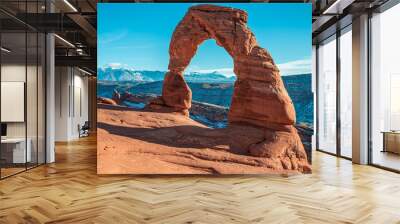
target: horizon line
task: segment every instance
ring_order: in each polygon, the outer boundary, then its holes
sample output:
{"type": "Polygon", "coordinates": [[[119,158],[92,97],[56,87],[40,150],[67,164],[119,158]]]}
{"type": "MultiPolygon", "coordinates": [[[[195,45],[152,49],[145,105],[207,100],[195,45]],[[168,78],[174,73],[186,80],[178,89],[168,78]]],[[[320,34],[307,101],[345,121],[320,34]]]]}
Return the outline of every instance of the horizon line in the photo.
{"type": "MultiPolygon", "coordinates": [[[[299,59],[283,63],[276,64],[276,65],[280,71],[281,76],[285,76],[303,74],[312,74],[312,64],[311,59],[299,59]]],[[[227,77],[238,76],[233,72],[233,68],[224,68],[202,69],[195,69],[190,67],[190,64],[183,74],[197,73],[204,74],[215,73],[223,75],[227,77]]],[[[161,70],[153,69],[155,70],[145,69],[136,69],[131,66],[126,64],[116,63],[109,63],[104,65],[96,67],[99,69],[104,69],[108,68],[117,69],[125,69],[133,71],[152,71],[167,72],[167,70],[161,70]]]]}

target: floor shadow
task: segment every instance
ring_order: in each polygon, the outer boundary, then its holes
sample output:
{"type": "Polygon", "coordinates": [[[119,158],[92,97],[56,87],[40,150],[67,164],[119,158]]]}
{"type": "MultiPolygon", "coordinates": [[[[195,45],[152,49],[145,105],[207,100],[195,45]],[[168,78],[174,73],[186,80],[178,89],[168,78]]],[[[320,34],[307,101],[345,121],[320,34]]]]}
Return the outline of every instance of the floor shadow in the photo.
{"type": "Polygon", "coordinates": [[[98,103],[97,105],[97,109],[104,109],[116,111],[122,111],[120,110],[129,111],[141,111],[141,112],[144,110],[140,109],[132,108],[125,106],[117,105],[113,105],[98,103]]]}
{"type": "Polygon", "coordinates": [[[179,148],[194,148],[203,149],[208,148],[218,150],[226,150],[236,154],[247,155],[248,153],[246,149],[250,144],[258,142],[263,139],[263,132],[259,130],[252,130],[255,128],[249,127],[231,127],[219,129],[187,125],[155,128],[142,128],[121,126],[102,122],[98,122],[98,128],[104,129],[111,134],[131,138],[137,139],[148,142],[179,148]]]}
{"type": "MultiPolygon", "coordinates": [[[[148,142],[179,148],[194,148],[203,149],[208,148],[218,150],[226,150],[236,154],[244,155],[248,155],[247,149],[249,145],[263,141],[263,131],[253,126],[238,124],[232,124],[224,128],[215,128],[186,125],[157,128],[141,127],[129,127],[116,124],[111,124],[98,121],[98,127],[112,134],[137,139],[148,142]]],[[[305,128],[297,127],[309,161],[311,161],[311,135],[312,129],[302,130],[305,128]]],[[[148,111],[148,110],[119,106],[103,104],[98,104],[98,108],[116,111],[134,111],[142,113],[150,113],[154,111],[148,111]]]]}

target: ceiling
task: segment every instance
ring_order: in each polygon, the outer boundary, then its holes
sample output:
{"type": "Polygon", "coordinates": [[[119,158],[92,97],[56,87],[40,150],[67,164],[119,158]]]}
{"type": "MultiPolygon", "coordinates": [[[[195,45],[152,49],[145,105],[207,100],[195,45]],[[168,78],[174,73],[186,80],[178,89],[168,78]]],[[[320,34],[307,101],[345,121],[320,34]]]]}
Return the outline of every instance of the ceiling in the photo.
{"type": "Polygon", "coordinates": [[[373,12],[372,11],[390,0],[313,0],[313,25],[312,29],[313,37],[313,43],[317,43],[328,36],[332,35],[339,29],[351,24],[353,17],[358,16],[363,13],[373,12]]]}
{"type": "MultiPolygon", "coordinates": [[[[60,65],[78,66],[91,72],[96,74],[97,60],[97,38],[96,34],[97,26],[97,2],[174,2],[170,0],[98,0],[1,0],[0,3],[0,19],[2,32],[7,33],[4,38],[8,38],[8,41],[14,41],[15,48],[19,50],[18,45],[23,45],[21,38],[24,34],[19,34],[27,29],[30,31],[49,32],[53,32],[57,34],[55,39],[56,49],[56,65],[60,65]]],[[[360,13],[377,7],[388,0],[283,0],[271,0],[267,1],[261,0],[255,0],[252,2],[301,2],[312,3],[313,39],[314,43],[328,32],[335,32],[334,26],[340,21],[345,21],[345,17],[354,16],[360,13]]],[[[215,0],[201,0],[195,2],[215,2],[215,0]]],[[[250,2],[246,1],[237,0],[237,2],[250,2]]]]}
{"type": "Polygon", "coordinates": [[[55,43],[56,65],[71,66],[78,66],[94,74],[96,73],[97,61],[97,38],[96,34],[97,26],[97,0],[46,0],[28,0],[0,0],[0,21],[2,33],[3,45],[13,50],[8,54],[8,58],[18,58],[18,55],[22,55],[26,54],[30,57],[29,52],[33,52],[36,47],[28,43],[27,51],[25,53],[25,33],[27,30],[27,41],[29,42],[32,38],[29,32],[36,33],[51,32],[56,34],[55,43]]]}

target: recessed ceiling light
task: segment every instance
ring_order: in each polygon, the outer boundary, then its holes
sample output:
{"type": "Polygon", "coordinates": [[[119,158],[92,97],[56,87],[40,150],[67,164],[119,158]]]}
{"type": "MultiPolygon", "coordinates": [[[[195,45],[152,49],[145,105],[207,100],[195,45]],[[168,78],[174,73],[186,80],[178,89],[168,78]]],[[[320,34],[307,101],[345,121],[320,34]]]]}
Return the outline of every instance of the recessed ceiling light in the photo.
{"type": "Polygon", "coordinates": [[[6,48],[2,47],[1,48],[0,47],[1,51],[8,53],[9,53],[12,51],[6,48]]]}
{"type": "Polygon", "coordinates": [[[87,71],[82,69],[78,67],[78,71],[79,70],[84,73],[90,76],[92,76],[92,74],[87,71]]]}
{"type": "Polygon", "coordinates": [[[73,48],[75,48],[75,45],[74,45],[70,42],[60,36],[56,34],[53,35],[58,38],[58,39],[62,41],[66,44],[73,48]]]}
{"type": "Polygon", "coordinates": [[[78,12],[78,11],[68,0],[64,0],[64,3],[68,5],[74,12],[78,12]]]}
{"type": "Polygon", "coordinates": [[[339,15],[343,13],[343,10],[353,3],[356,0],[336,0],[321,14],[325,15],[334,14],[339,15]]]}

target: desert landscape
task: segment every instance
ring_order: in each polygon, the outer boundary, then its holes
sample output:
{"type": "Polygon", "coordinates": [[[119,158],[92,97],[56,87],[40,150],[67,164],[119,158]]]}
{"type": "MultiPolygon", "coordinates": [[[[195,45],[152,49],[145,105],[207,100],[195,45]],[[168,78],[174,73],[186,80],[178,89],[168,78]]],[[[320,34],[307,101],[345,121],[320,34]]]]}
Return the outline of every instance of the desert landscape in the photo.
{"type": "MultiPolygon", "coordinates": [[[[271,56],[265,49],[259,46],[254,35],[247,26],[247,13],[243,10],[213,5],[198,5],[191,7],[175,29],[170,42],[169,53],[170,58],[168,70],[163,78],[161,95],[146,95],[114,90],[111,98],[99,96],[98,101],[98,173],[103,174],[294,174],[311,172],[310,159],[303,144],[308,129],[297,125],[295,107],[286,89],[279,70],[271,56]],[[185,71],[201,43],[208,39],[215,39],[218,45],[224,48],[233,59],[236,78],[232,89],[229,108],[201,102],[192,101],[192,91],[185,79],[185,71]],[[208,123],[217,124],[213,126],[208,123]]],[[[226,83],[201,85],[210,91],[214,88],[226,91],[230,86],[226,83]]]]}
{"type": "Polygon", "coordinates": [[[139,174],[263,174],[267,173],[274,174],[295,174],[301,172],[312,172],[306,158],[298,159],[283,148],[280,153],[282,157],[258,157],[250,156],[246,149],[251,145],[257,142],[262,142],[267,132],[255,127],[236,125],[232,125],[228,128],[218,129],[212,129],[193,120],[188,117],[177,114],[152,112],[123,107],[117,105],[99,104],[98,113],[99,118],[98,129],[98,172],[102,174],[116,174],[120,173],[139,174]]]}

